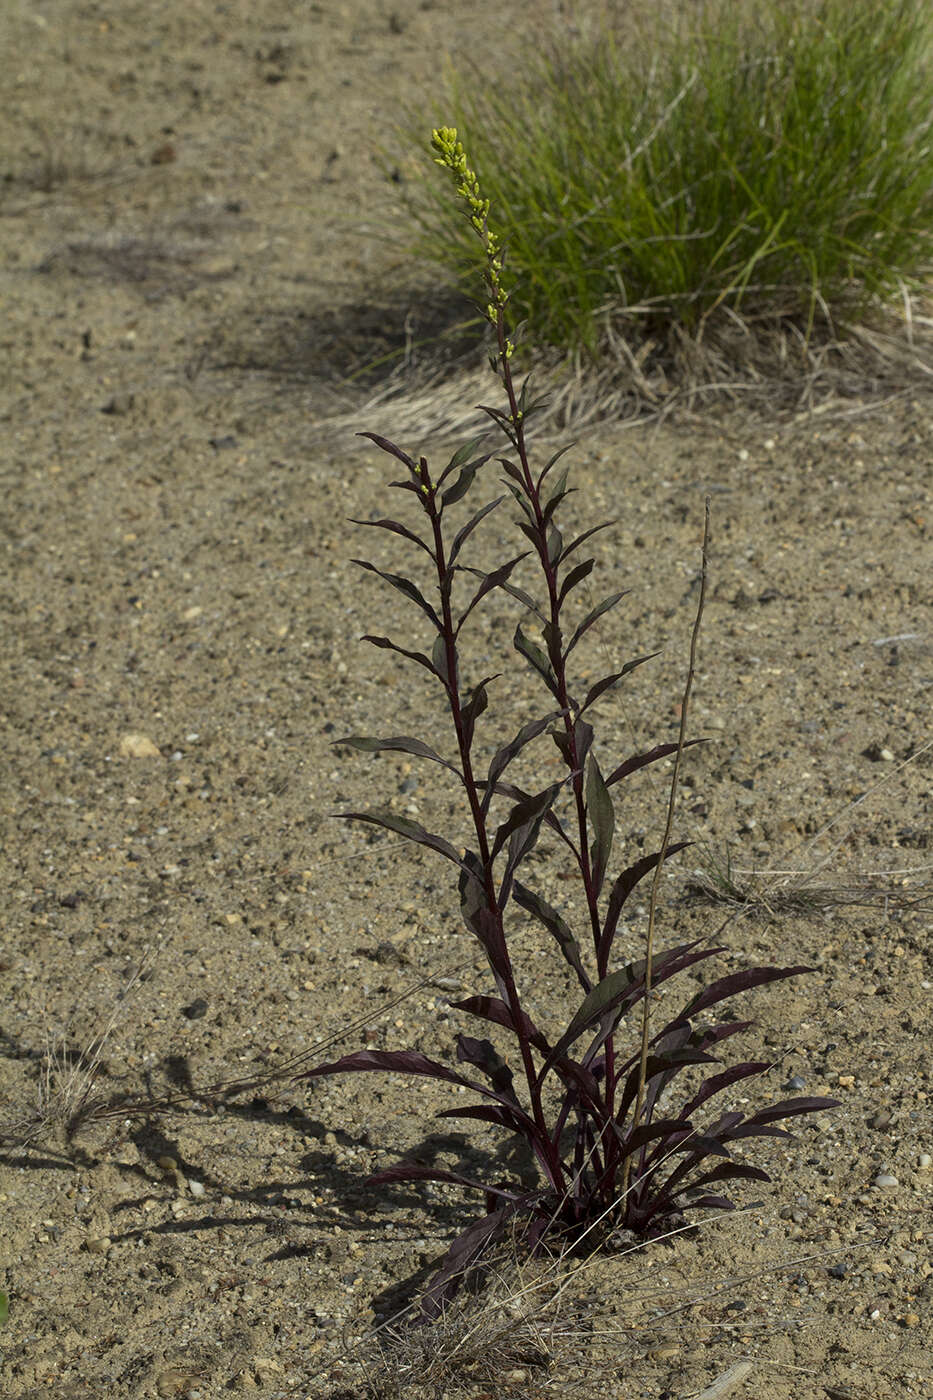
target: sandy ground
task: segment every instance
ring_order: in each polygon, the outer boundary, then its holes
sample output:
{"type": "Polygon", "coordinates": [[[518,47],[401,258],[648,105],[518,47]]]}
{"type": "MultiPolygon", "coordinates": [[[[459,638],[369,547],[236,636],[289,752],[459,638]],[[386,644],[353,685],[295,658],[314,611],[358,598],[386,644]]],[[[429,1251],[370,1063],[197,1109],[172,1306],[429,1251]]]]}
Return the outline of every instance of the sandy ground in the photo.
{"type": "MultiPolygon", "coordinates": [[[[3,1397],[365,1396],[358,1339],[408,1301],[473,1205],[448,1190],[366,1190],[366,1172],[407,1155],[479,1169],[502,1145],[431,1116],[452,1094],[394,1079],[276,1082],[234,1094],[204,1088],[367,1043],[447,1053],[459,1024],[447,997],[487,987],[442,868],[403,845],[330,820],[333,810],[385,803],[456,835],[463,819],[420,767],[331,747],[345,733],[443,733],[426,689],[356,640],[364,631],[411,633],[411,620],[348,562],[363,551],[394,568],[405,556],[348,522],[386,509],[386,459],[327,420],[356,402],[340,377],[424,326],[431,298],[413,295],[393,322],[364,288],[403,286],[412,273],[391,241],[395,186],[375,154],[401,100],[427,105],[445,56],[489,53],[509,39],[500,6],[433,3],[21,3],[4,6],[0,180],[2,339],[3,738],[0,1112],[9,1129],[0,1161],[0,1286],[10,1297],[0,1347],[3,1397]],[[81,1097],[82,1053],[106,1034],[90,1093],[101,1100],[176,1093],[173,1113],[101,1118],[65,1140],[55,1106],[81,1097]],[[44,1094],[52,1109],[26,1144],[26,1128],[44,1094]]],[[[633,593],[582,660],[583,669],[664,647],[597,716],[606,760],[675,736],[706,494],[714,501],[712,577],[697,685],[695,729],[713,740],[689,759],[677,832],[698,841],[665,882],[659,933],[665,943],[715,930],[730,911],[691,896],[687,879],[707,849],[742,870],[804,871],[841,893],[823,910],[749,909],[724,930],[724,965],[807,962],[811,975],[749,995],[741,1055],[780,1061],[746,1096],[764,1104],[795,1076],[843,1107],[801,1123],[796,1142],[750,1149],[775,1180],[738,1196],[744,1209],[671,1244],[594,1260],[566,1286],[549,1369],[487,1349],[490,1370],[452,1372],[428,1394],[686,1398],[729,1372],[731,1396],[803,1400],[933,1395],[931,1234],[930,695],[933,673],[930,525],[931,398],[911,389],[887,402],[794,419],[720,413],[659,427],[605,424],[573,451],[578,520],[618,519],[598,547],[605,583],[633,593]]],[[[574,988],[528,928],[516,931],[531,1004],[547,1025],[567,1022],[574,988]]],[[[632,852],[656,839],[663,822],[663,773],[633,781],[617,829],[632,852]]],[[[506,668],[515,610],[503,598],[476,622],[473,658],[483,673],[506,668]]],[[[533,715],[541,697],[501,680],[489,739],[533,715]]],[[[487,565],[513,548],[509,518],[493,516],[476,548],[487,565]]],[[[558,852],[537,867],[545,894],[570,907],[558,852]]],[[[392,435],[402,410],[390,403],[358,425],[392,435]]],[[[636,957],[646,918],[634,907],[619,952],[636,957]]]]}

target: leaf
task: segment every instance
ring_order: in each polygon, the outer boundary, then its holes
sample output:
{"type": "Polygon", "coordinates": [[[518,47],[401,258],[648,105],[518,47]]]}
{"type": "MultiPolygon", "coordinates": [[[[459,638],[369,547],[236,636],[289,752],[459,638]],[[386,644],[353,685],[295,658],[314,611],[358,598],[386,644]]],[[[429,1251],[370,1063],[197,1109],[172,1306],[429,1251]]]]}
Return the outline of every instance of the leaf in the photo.
{"type": "Polygon", "coordinates": [[[526,551],[510,560],[492,572],[483,576],[482,583],[456,624],[455,635],[459,632],[470,613],[483,597],[496,588],[503,585],[519,562],[528,556],[526,551]]]}
{"type": "Polygon", "coordinates": [[[483,870],[477,858],[469,854],[464,861],[459,883],[461,915],[467,927],[477,938],[501,987],[504,987],[508,969],[505,942],[501,921],[490,907],[486,891],[483,870]]]}
{"type": "Polygon", "coordinates": [[[592,571],[595,565],[595,558],[590,558],[577,565],[566,575],[561,587],[558,598],[558,608],[560,608],[572,589],[585,579],[592,571]]]}
{"type": "Polygon", "coordinates": [[[628,662],[617,672],[605,677],[594,685],[589,691],[579,712],[581,714],[591,705],[607,690],[616,686],[618,682],[638,666],[660,654],[660,652],[655,652],[638,657],[628,662]]]}
{"type": "Polygon", "coordinates": [[[516,880],[513,887],[514,902],[533,915],[554,937],[565,959],[575,972],[585,993],[592,989],[592,983],[582,963],[580,946],[568,925],[556,910],[541,896],[516,880]]]}
{"type": "Polygon", "coordinates": [[[554,719],[554,714],[529,722],[523,726],[512,740],[499,748],[491,760],[487,776],[487,785],[482,806],[484,814],[488,811],[496,784],[509,765],[527,744],[540,735],[554,719]]]}
{"type": "MultiPolygon", "coordinates": [[[[601,962],[607,958],[615,937],[620,916],[625,903],[632,891],[643,878],[655,868],[660,859],[661,852],[655,852],[639,859],[617,876],[611,889],[604,923],[599,946],[599,957],[601,962]]],[[[665,856],[666,860],[691,844],[690,842],[677,842],[669,845],[665,856]]]]}
{"type": "Polygon", "coordinates": [[[570,544],[565,547],[558,563],[562,563],[583,543],[597,533],[615,524],[616,520],[610,520],[593,527],[589,528],[574,539],[570,544]]]}
{"type": "Polygon", "coordinates": [[[560,448],[547,462],[543,468],[538,478],[537,485],[539,493],[545,479],[552,469],[561,458],[577,444],[570,442],[560,448]]]}
{"type": "Polygon", "coordinates": [[[442,494],[442,506],[446,507],[459,501],[469,490],[479,469],[488,461],[491,454],[487,453],[463,466],[457,481],[442,494]]]}
{"type": "Polygon", "coordinates": [[[443,680],[436,668],[426,655],[403,648],[387,637],[366,634],[360,639],[382,649],[389,649],[413,661],[422,666],[438,679],[443,680]]]}
{"type": "Polygon", "coordinates": [[[404,537],[417,545],[427,553],[433,561],[436,557],[429,545],[416,533],[401,523],[387,518],[375,520],[362,520],[350,517],[352,523],[369,528],[381,528],[404,537]]]}
{"type": "Polygon", "coordinates": [[[546,1054],[550,1048],[546,1038],[527,1014],[519,1008],[514,1014],[505,1002],[499,998],[479,995],[470,997],[451,1004],[452,1009],[459,1010],[498,1025],[512,1032],[519,1040],[523,1037],[541,1053],[546,1054]]]}
{"type": "Polygon", "coordinates": [[[562,755],[565,762],[572,772],[578,772],[584,768],[594,737],[594,730],[588,722],[578,718],[573,725],[572,732],[556,729],[551,731],[551,736],[562,755]]]}
{"type": "Polygon", "coordinates": [[[568,465],[562,471],[547,501],[542,510],[542,517],[546,523],[551,520],[560,503],[570,494],[574,493],[577,488],[567,488],[566,484],[570,470],[568,465]]]}
{"type": "Polygon", "coordinates": [[[430,620],[438,631],[442,631],[442,626],[435,610],[427,601],[413,582],[405,577],[384,571],[367,561],[356,559],[350,561],[377,575],[418,605],[430,620]]]}
{"type": "Polygon", "coordinates": [[[576,629],[564,653],[564,659],[567,658],[585,634],[599,618],[612,609],[630,590],[621,590],[605,598],[594,608],[590,611],[576,629]]]}
{"type": "Polygon", "coordinates": [[[384,451],[402,461],[412,472],[416,471],[415,461],[389,440],[377,434],[370,432],[362,432],[357,435],[370,440],[384,451]]]}
{"type": "Polygon", "coordinates": [[[346,745],[364,752],[397,751],[429,759],[459,776],[459,770],[452,764],[440,756],[426,744],[415,738],[404,736],[381,739],[358,736],[347,736],[335,742],[341,745],[346,745]]]}
{"type": "Polygon", "coordinates": [[[484,1073],[498,1093],[518,1105],[518,1100],[514,1089],[512,1071],[489,1040],[477,1038],[460,1033],[457,1037],[457,1058],[459,1062],[472,1065],[484,1073]]]}
{"type": "Polygon", "coordinates": [[[549,661],[545,655],[537,645],[523,634],[520,623],[516,628],[513,640],[513,647],[528,661],[541,677],[553,695],[558,698],[558,685],[549,661]]]}
{"type": "MultiPolygon", "coordinates": [[[[432,663],[439,678],[445,686],[449,695],[450,689],[450,677],[448,671],[447,639],[443,633],[438,633],[432,648],[432,663]]],[[[455,670],[456,668],[456,644],[454,646],[455,670]]]]}
{"type": "Polygon", "coordinates": [[[522,1123],[521,1131],[531,1139],[537,1136],[537,1128],[533,1121],[519,1106],[497,1091],[462,1075],[416,1051],[383,1051],[359,1050],[342,1057],[337,1061],[327,1063],[296,1075],[296,1079],[311,1079],[341,1073],[370,1072],[394,1072],[437,1079],[470,1089],[484,1098],[493,1100],[520,1118],[522,1123]]]}
{"type": "Polygon", "coordinates": [[[465,703],[461,709],[460,717],[466,743],[467,750],[471,750],[474,734],[476,720],[488,709],[488,694],[486,686],[497,677],[491,676],[482,680],[473,688],[469,701],[465,703]]]}
{"type": "Polygon", "coordinates": [[[743,991],[778,980],[785,979],[802,973],[815,971],[814,968],[804,965],[797,965],[792,967],[784,968],[767,967],[747,969],[728,975],[713,982],[696,996],[684,1009],[683,1014],[684,1018],[692,1018],[707,1008],[743,991]]]}
{"type": "Polygon", "coordinates": [[[438,486],[442,485],[449,476],[472,460],[489,433],[485,432],[460,446],[454,453],[438,479],[438,486]]]}
{"type": "MultiPolygon", "coordinates": [[[[607,786],[611,786],[618,781],[643,767],[655,762],[677,751],[679,743],[666,743],[655,747],[648,751],[631,757],[618,766],[606,780],[607,786]]],[[[691,739],[684,744],[684,749],[707,741],[703,739],[691,739]]]]}
{"type": "Polygon", "coordinates": [[[446,839],[428,832],[422,825],[409,819],[387,812],[350,812],[337,814],[341,819],[360,821],[380,826],[393,831],[417,844],[426,846],[445,856],[463,869],[467,869],[458,851],[446,839]]]}
{"type": "MultiPolygon", "coordinates": [[[[459,1236],[448,1249],[442,1265],[422,1299],[420,1317],[423,1322],[434,1321],[443,1314],[448,1303],[456,1293],[470,1270],[488,1249],[502,1238],[515,1211],[512,1202],[521,1199],[513,1195],[506,1204],[477,1221],[459,1236]]],[[[489,1188],[490,1194],[506,1196],[505,1192],[489,1188]]]]}
{"type": "Polygon", "coordinates": [[[744,1079],[761,1073],[770,1068],[770,1062],[747,1062],[732,1066],[704,1080],[696,1094],[683,1108],[682,1112],[685,1117],[692,1116],[702,1104],[732,1085],[744,1079]]]}
{"type": "Polygon", "coordinates": [[[590,852],[595,895],[599,896],[612,848],[615,824],[615,816],[612,800],[604,781],[595,756],[589,758],[586,785],[586,814],[594,835],[590,852]]]}
{"type": "Polygon", "coordinates": [[[782,1101],[756,1113],[746,1120],[746,1126],[759,1126],[790,1117],[840,1106],[842,1101],[829,1098],[828,1097],[800,1097],[782,1101]]]}
{"type": "MultiPolygon", "coordinates": [[[[639,960],[608,974],[587,994],[563,1035],[551,1051],[538,1079],[540,1084],[555,1061],[564,1056],[572,1044],[586,1031],[610,1011],[621,1014],[637,1002],[644,994],[645,961],[639,960]]],[[[721,949],[700,949],[701,938],[662,952],[653,962],[653,985],[657,986],[689,965],[712,955],[721,949]]],[[[595,1047],[590,1047],[588,1054],[595,1053],[595,1047]]]]}
{"type": "MultiPolygon", "coordinates": [[[[554,801],[563,784],[559,782],[516,804],[506,818],[496,830],[491,856],[493,860],[510,837],[517,836],[524,853],[533,845],[544,816],[554,801]]],[[[514,865],[513,854],[510,849],[509,865],[514,865]]]]}
{"type": "Polygon", "coordinates": [[[563,537],[561,531],[555,524],[551,523],[548,528],[546,541],[548,562],[556,568],[563,548],[563,537]]]}
{"type": "Polygon", "coordinates": [[[9,1301],[7,1293],[0,1290],[0,1326],[6,1323],[9,1313],[9,1301]]]}
{"type": "Polygon", "coordinates": [[[462,528],[455,537],[448,556],[448,568],[454,563],[464,543],[472,532],[485,516],[492,512],[506,497],[500,496],[491,501],[474,514],[468,522],[462,528]]]}

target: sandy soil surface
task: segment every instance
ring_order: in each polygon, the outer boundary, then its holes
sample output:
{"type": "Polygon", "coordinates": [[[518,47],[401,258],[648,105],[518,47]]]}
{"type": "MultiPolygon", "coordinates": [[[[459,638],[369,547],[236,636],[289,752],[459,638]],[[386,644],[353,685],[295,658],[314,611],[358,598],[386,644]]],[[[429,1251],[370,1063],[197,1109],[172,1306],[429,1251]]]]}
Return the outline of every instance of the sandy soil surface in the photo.
{"type": "MultiPolygon", "coordinates": [[[[422,327],[431,299],[415,295],[392,322],[364,290],[405,285],[411,270],[379,230],[392,228],[395,186],[375,154],[399,101],[433,93],[445,54],[479,56],[510,40],[501,6],[424,3],[31,3],[4,5],[0,182],[2,265],[2,924],[0,928],[0,1112],[9,1129],[0,1161],[0,1285],[11,1301],[0,1336],[3,1397],[365,1396],[357,1341],[408,1301],[473,1204],[446,1190],[366,1190],[366,1172],[409,1155],[478,1169],[502,1145],[430,1116],[454,1091],[391,1079],[274,1082],[233,1094],[204,1088],[365,1044],[448,1052],[459,1024],[447,998],[488,985],[442,868],[403,845],[330,820],[331,811],[383,802],[456,835],[463,820],[419,766],[332,749],[341,733],[443,733],[422,684],[356,640],[366,630],[411,635],[411,620],[348,562],[363,551],[392,568],[404,556],[348,522],[385,510],[386,459],[327,419],[353,405],[341,375],[422,327]],[[82,1097],[82,1054],[106,1033],[90,1092],[98,1099],[178,1094],[173,1113],[100,1118],[66,1141],[59,1118],[82,1097]],[[23,1141],[41,1099],[49,1109],[29,1142],[23,1141]]],[[[719,413],[662,427],[605,424],[573,451],[579,520],[618,519],[598,545],[605,583],[633,593],[581,662],[586,670],[663,646],[665,652],[597,713],[606,761],[673,736],[693,611],[704,494],[713,497],[714,545],[694,726],[713,740],[689,760],[677,831],[699,842],[664,884],[662,942],[714,931],[731,910],[700,902],[687,887],[704,847],[743,870],[804,871],[840,892],[822,909],[749,908],[727,926],[723,964],[807,962],[813,974],[750,995],[742,1055],[780,1061],[747,1100],[779,1098],[791,1079],[843,1100],[840,1110],[802,1121],[796,1142],[749,1151],[776,1179],[738,1197],[745,1208],[669,1245],[594,1260],[566,1286],[550,1367],[487,1347],[488,1370],[452,1371],[433,1395],[687,1398],[728,1373],[722,1395],[805,1399],[932,1396],[930,798],[932,400],[911,389],[888,402],[792,419],[719,413]]],[[[551,1027],[569,1019],[574,988],[529,928],[516,933],[533,1009],[551,1027]]],[[[656,841],[663,823],[663,774],[633,781],[617,830],[631,852],[656,841]]],[[[515,610],[504,598],[477,620],[474,659],[483,674],[505,668],[515,610]]],[[[503,678],[488,741],[532,715],[541,699],[503,678]]],[[[477,547],[481,564],[513,550],[509,517],[493,516],[477,547]]],[[[559,853],[545,851],[536,869],[545,893],[571,907],[559,853]]],[[[393,435],[402,409],[389,403],[358,425],[393,435]]],[[[646,918],[634,907],[619,951],[636,957],[646,918]]]]}

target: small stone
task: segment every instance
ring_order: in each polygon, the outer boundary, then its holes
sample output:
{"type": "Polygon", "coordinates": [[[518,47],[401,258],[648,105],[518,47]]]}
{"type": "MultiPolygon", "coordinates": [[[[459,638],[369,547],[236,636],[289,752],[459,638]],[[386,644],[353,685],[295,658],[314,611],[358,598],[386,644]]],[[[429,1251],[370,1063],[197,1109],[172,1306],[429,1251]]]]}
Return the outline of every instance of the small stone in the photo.
{"type": "Polygon", "coordinates": [[[847,1266],[845,1262],[840,1261],[829,1268],[828,1272],[830,1277],[841,1280],[846,1277],[847,1270],[847,1266]]]}
{"type": "Polygon", "coordinates": [[[160,751],[151,739],[142,733],[125,733],[120,740],[120,752],[123,757],[140,758],[160,757],[160,751]]]}
{"type": "Polygon", "coordinates": [[[888,748],[882,748],[879,754],[880,761],[893,762],[895,758],[893,751],[888,748]]]}
{"type": "Polygon", "coordinates": [[[786,1087],[788,1090],[797,1091],[803,1090],[806,1086],[806,1081],[801,1075],[795,1075],[787,1081],[786,1087]]]}
{"type": "Polygon", "coordinates": [[[917,1159],[917,1170],[925,1172],[930,1171],[933,1166],[933,1157],[930,1153],[922,1152],[917,1159]]]}
{"type": "Polygon", "coordinates": [[[98,1255],[106,1255],[110,1249],[112,1243],[109,1237],[103,1236],[99,1237],[91,1237],[86,1240],[86,1248],[88,1252],[98,1255]]]}
{"type": "Polygon", "coordinates": [[[201,1019],[206,1015],[208,1008],[208,1002],[203,998],[198,998],[182,1009],[183,1015],[190,1020],[201,1019]]]}
{"type": "Polygon", "coordinates": [[[896,1188],[899,1184],[897,1177],[890,1173],[883,1172],[876,1177],[874,1183],[876,1187],[884,1189],[891,1189],[896,1188]]]}
{"type": "Polygon", "coordinates": [[[520,1369],[514,1369],[506,1374],[505,1378],[508,1383],[517,1385],[526,1383],[527,1377],[527,1371],[520,1369]]]}
{"type": "Polygon", "coordinates": [[[169,1368],[159,1373],[156,1379],[156,1393],[164,1400],[171,1400],[175,1397],[180,1397],[187,1394],[198,1377],[195,1373],[177,1368],[169,1368]]]}
{"type": "Polygon", "coordinates": [[[920,1321],[919,1316],[913,1312],[907,1312],[903,1319],[904,1326],[912,1328],[918,1326],[920,1321]]]}
{"type": "Polygon", "coordinates": [[[652,1350],[649,1354],[651,1359],[659,1361],[669,1360],[678,1355],[680,1348],[676,1342],[667,1342],[652,1350]]]}
{"type": "Polygon", "coordinates": [[[869,1121],[869,1127],[877,1131],[883,1131],[889,1127],[892,1121],[892,1114],[887,1111],[881,1111],[873,1116],[869,1121]]]}
{"type": "Polygon", "coordinates": [[[191,1179],[188,1183],[188,1188],[193,1197],[200,1198],[204,1197],[206,1188],[202,1182],[191,1179]]]}
{"type": "Polygon", "coordinates": [[[164,1154],[157,1159],[157,1165],[164,1171],[168,1173],[175,1173],[178,1169],[178,1164],[175,1158],[164,1154]]]}

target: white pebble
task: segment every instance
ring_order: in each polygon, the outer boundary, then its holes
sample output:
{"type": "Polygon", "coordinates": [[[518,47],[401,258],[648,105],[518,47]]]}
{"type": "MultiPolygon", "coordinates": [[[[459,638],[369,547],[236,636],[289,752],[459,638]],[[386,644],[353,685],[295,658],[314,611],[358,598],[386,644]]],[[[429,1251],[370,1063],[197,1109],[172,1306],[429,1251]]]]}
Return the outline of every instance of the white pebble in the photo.
{"type": "Polygon", "coordinates": [[[876,1187],[889,1189],[897,1187],[899,1183],[897,1177],[889,1173],[881,1173],[876,1178],[874,1184],[876,1187]]]}
{"type": "Polygon", "coordinates": [[[887,762],[892,762],[895,758],[893,751],[888,748],[882,748],[880,752],[880,760],[887,762]]]}
{"type": "Polygon", "coordinates": [[[191,1180],[188,1183],[189,1190],[193,1196],[200,1198],[205,1195],[205,1186],[201,1181],[191,1180]]]}
{"type": "Polygon", "coordinates": [[[920,1171],[930,1171],[933,1166],[933,1157],[929,1152],[924,1152],[918,1155],[917,1166],[920,1171]]]}

